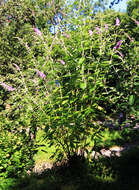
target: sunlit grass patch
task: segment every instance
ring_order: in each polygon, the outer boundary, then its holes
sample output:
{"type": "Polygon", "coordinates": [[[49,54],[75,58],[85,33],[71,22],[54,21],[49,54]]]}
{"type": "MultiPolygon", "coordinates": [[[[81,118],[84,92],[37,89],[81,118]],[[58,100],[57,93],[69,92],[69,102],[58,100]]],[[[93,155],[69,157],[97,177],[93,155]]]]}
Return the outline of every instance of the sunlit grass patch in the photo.
{"type": "Polygon", "coordinates": [[[41,145],[38,147],[38,151],[36,155],[34,156],[35,164],[39,165],[40,164],[45,163],[43,162],[47,162],[51,163],[55,161],[53,157],[53,159],[50,159],[50,158],[52,155],[56,150],[55,146],[53,146],[49,147],[49,145],[45,138],[45,134],[44,130],[40,130],[37,132],[37,136],[36,139],[37,145],[41,145]]]}

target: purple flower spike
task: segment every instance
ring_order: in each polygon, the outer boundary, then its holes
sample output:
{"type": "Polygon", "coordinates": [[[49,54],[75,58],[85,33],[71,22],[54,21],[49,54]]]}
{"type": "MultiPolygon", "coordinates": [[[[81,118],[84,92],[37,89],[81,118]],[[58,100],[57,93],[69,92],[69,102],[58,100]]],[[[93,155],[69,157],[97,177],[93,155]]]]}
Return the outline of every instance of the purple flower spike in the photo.
{"type": "Polygon", "coordinates": [[[131,18],[137,25],[139,25],[139,21],[135,20],[137,19],[131,18]]]}
{"type": "Polygon", "coordinates": [[[120,40],[120,42],[119,40],[114,48],[115,49],[119,49],[122,43],[122,40],[120,40]]]}
{"type": "Polygon", "coordinates": [[[133,42],[134,41],[126,32],[126,36],[127,36],[129,40],[133,42]]]}
{"type": "Polygon", "coordinates": [[[116,19],[116,24],[114,25],[119,26],[120,25],[120,21],[118,17],[116,19]]]}
{"type": "Polygon", "coordinates": [[[41,77],[43,80],[46,76],[46,75],[40,71],[36,69],[37,75],[41,77]]]}
{"type": "Polygon", "coordinates": [[[16,89],[14,88],[13,88],[10,86],[2,82],[0,82],[0,85],[4,87],[6,90],[10,91],[14,91],[16,89]]]}
{"type": "Polygon", "coordinates": [[[108,30],[108,24],[105,24],[105,30],[108,30]]]}
{"type": "Polygon", "coordinates": [[[18,65],[17,64],[13,64],[16,68],[19,72],[20,70],[20,69],[18,65]]]}
{"type": "Polygon", "coordinates": [[[101,29],[98,27],[96,27],[96,33],[99,34],[101,33],[101,29]]]}
{"type": "Polygon", "coordinates": [[[88,31],[90,36],[92,36],[93,32],[94,31],[90,30],[88,31]]]}
{"type": "Polygon", "coordinates": [[[135,20],[135,22],[138,26],[139,25],[139,21],[135,20]]]}
{"type": "Polygon", "coordinates": [[[42,36],[42,35],[41,31],[37,28],[34,28],[34,31],[37,35],[42,36]]]}
{"type": "Polygon", "coordinates": [[[59,60],[60,63],[64,65],[65,65],[65,62],[63,60],[59,60]]]}

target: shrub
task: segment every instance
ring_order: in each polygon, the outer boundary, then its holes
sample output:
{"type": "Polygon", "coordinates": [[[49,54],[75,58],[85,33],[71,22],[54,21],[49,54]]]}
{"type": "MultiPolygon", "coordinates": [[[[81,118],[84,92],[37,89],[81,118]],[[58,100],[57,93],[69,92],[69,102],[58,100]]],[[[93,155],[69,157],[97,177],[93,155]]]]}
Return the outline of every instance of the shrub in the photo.
{"type": "MultiPolygon", "coordinates": [[[[0,45],[2,49],[0,53],[1,68],[0,73],[1,79],[0,84],[1,92],[0,96],[1,110],[1,130],[7,132],[7,134],[18,136],[21,144],[29,144],[25,157],[22,156],[25,149],[21,146],[20,152],[14,152],[15,162],[19,168],[19,162],[24,163],[28,166],[28,155],[32,156],[34,152],[36,132],[38,127],[45,126],[46,138],[50,146],[55,145],[57,149],[54,155],[60,160],[65,156],[69,158],[76,153],[87,153],[89,159],[89,154],[90,138],[95,145],[95,138],[99,137],[102,127],[101,122],[114,115],[125,112],[131,114],[137,115],[137,83],[138,79],[137,72],[137,61],[138,49],[137,36],[136,34],[138,25],[135,21],[124,13],[116,13],[110,10],[103,13],[99,12],[94,16],[91,12],[91,6],[86,15],[80,12],[85,10],[87,5],[83,3],[79,4],[80,10],[78,7],[70,19],[70,14],[62,20],[56,23],[58,28],[56,32],[52,35],[45,25],[42,8],[36,9],[36,3],[31,1],[8,1],[0,10],[2,29],[0,32],[0,45]],[[23,162],[21,156],[25,159],[23,162]],[[39,9],[41,13],[39,16],[39,9]]],[[[58,13],[55,6],[50,13],[55,13],[46,19],[50,21],[53,16],[58,13]]],[[[4,147],[8,146],[9,139],[2,142],[4,147]]],[[[2,171],[5,171],[6,165],[2,162],[2,171]]],[[[12,155],[10,149],[6,155],[12,155]]],[[[16,145],[18,140],[12,143],[16,145]]]]}

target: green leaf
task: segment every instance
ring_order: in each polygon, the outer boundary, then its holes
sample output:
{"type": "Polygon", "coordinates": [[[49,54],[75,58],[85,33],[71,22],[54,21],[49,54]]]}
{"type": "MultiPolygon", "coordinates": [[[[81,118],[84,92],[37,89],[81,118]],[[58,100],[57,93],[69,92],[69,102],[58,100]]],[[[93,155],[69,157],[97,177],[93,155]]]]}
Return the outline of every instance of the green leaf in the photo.
{"type": "Polygon", "coordinates": [[[132,105],[133,105],[135,100],[135,96],[133,95],[132,94],[129,98],[129,104],[132,105]]]}
{"type": "Polygon", "coordinates": [[[87,84],[85,83],[80,83],[80,88],[84,90],[87,86],[87,84]]]}
{"type": "Polygon", "coordinates": [[[70,147],[73,148],[75,148],[75,146],[73,142],[71,140],[70,145],[70,147]]]}
{"type": "Polygon", "coordinates": [[[85,59],[86,58],[82,57],[80,58],[78,63],[81,65],[85,60],[85,59]]]}

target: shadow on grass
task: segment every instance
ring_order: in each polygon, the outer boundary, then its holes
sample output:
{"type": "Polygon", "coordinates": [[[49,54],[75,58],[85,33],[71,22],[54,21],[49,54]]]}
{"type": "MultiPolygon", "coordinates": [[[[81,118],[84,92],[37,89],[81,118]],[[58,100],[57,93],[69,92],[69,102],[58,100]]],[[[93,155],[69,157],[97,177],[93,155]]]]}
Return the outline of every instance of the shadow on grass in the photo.
{"type": "Polygon", "coordinates": [[[47,169],[41,174],[34,174],[25,177],[21,179],[16,180],[16,184],[14,180],[14,185],[5,189],[0,190],[93,190],[139,190],[139,147],[137,146],[128,151],[123,153],[121,157],[101,158],[89,164],[84,158],[75,156],[69,159],[69,162],[64,162],[58,166],[55,166],[51,169],[47,169]]]}

